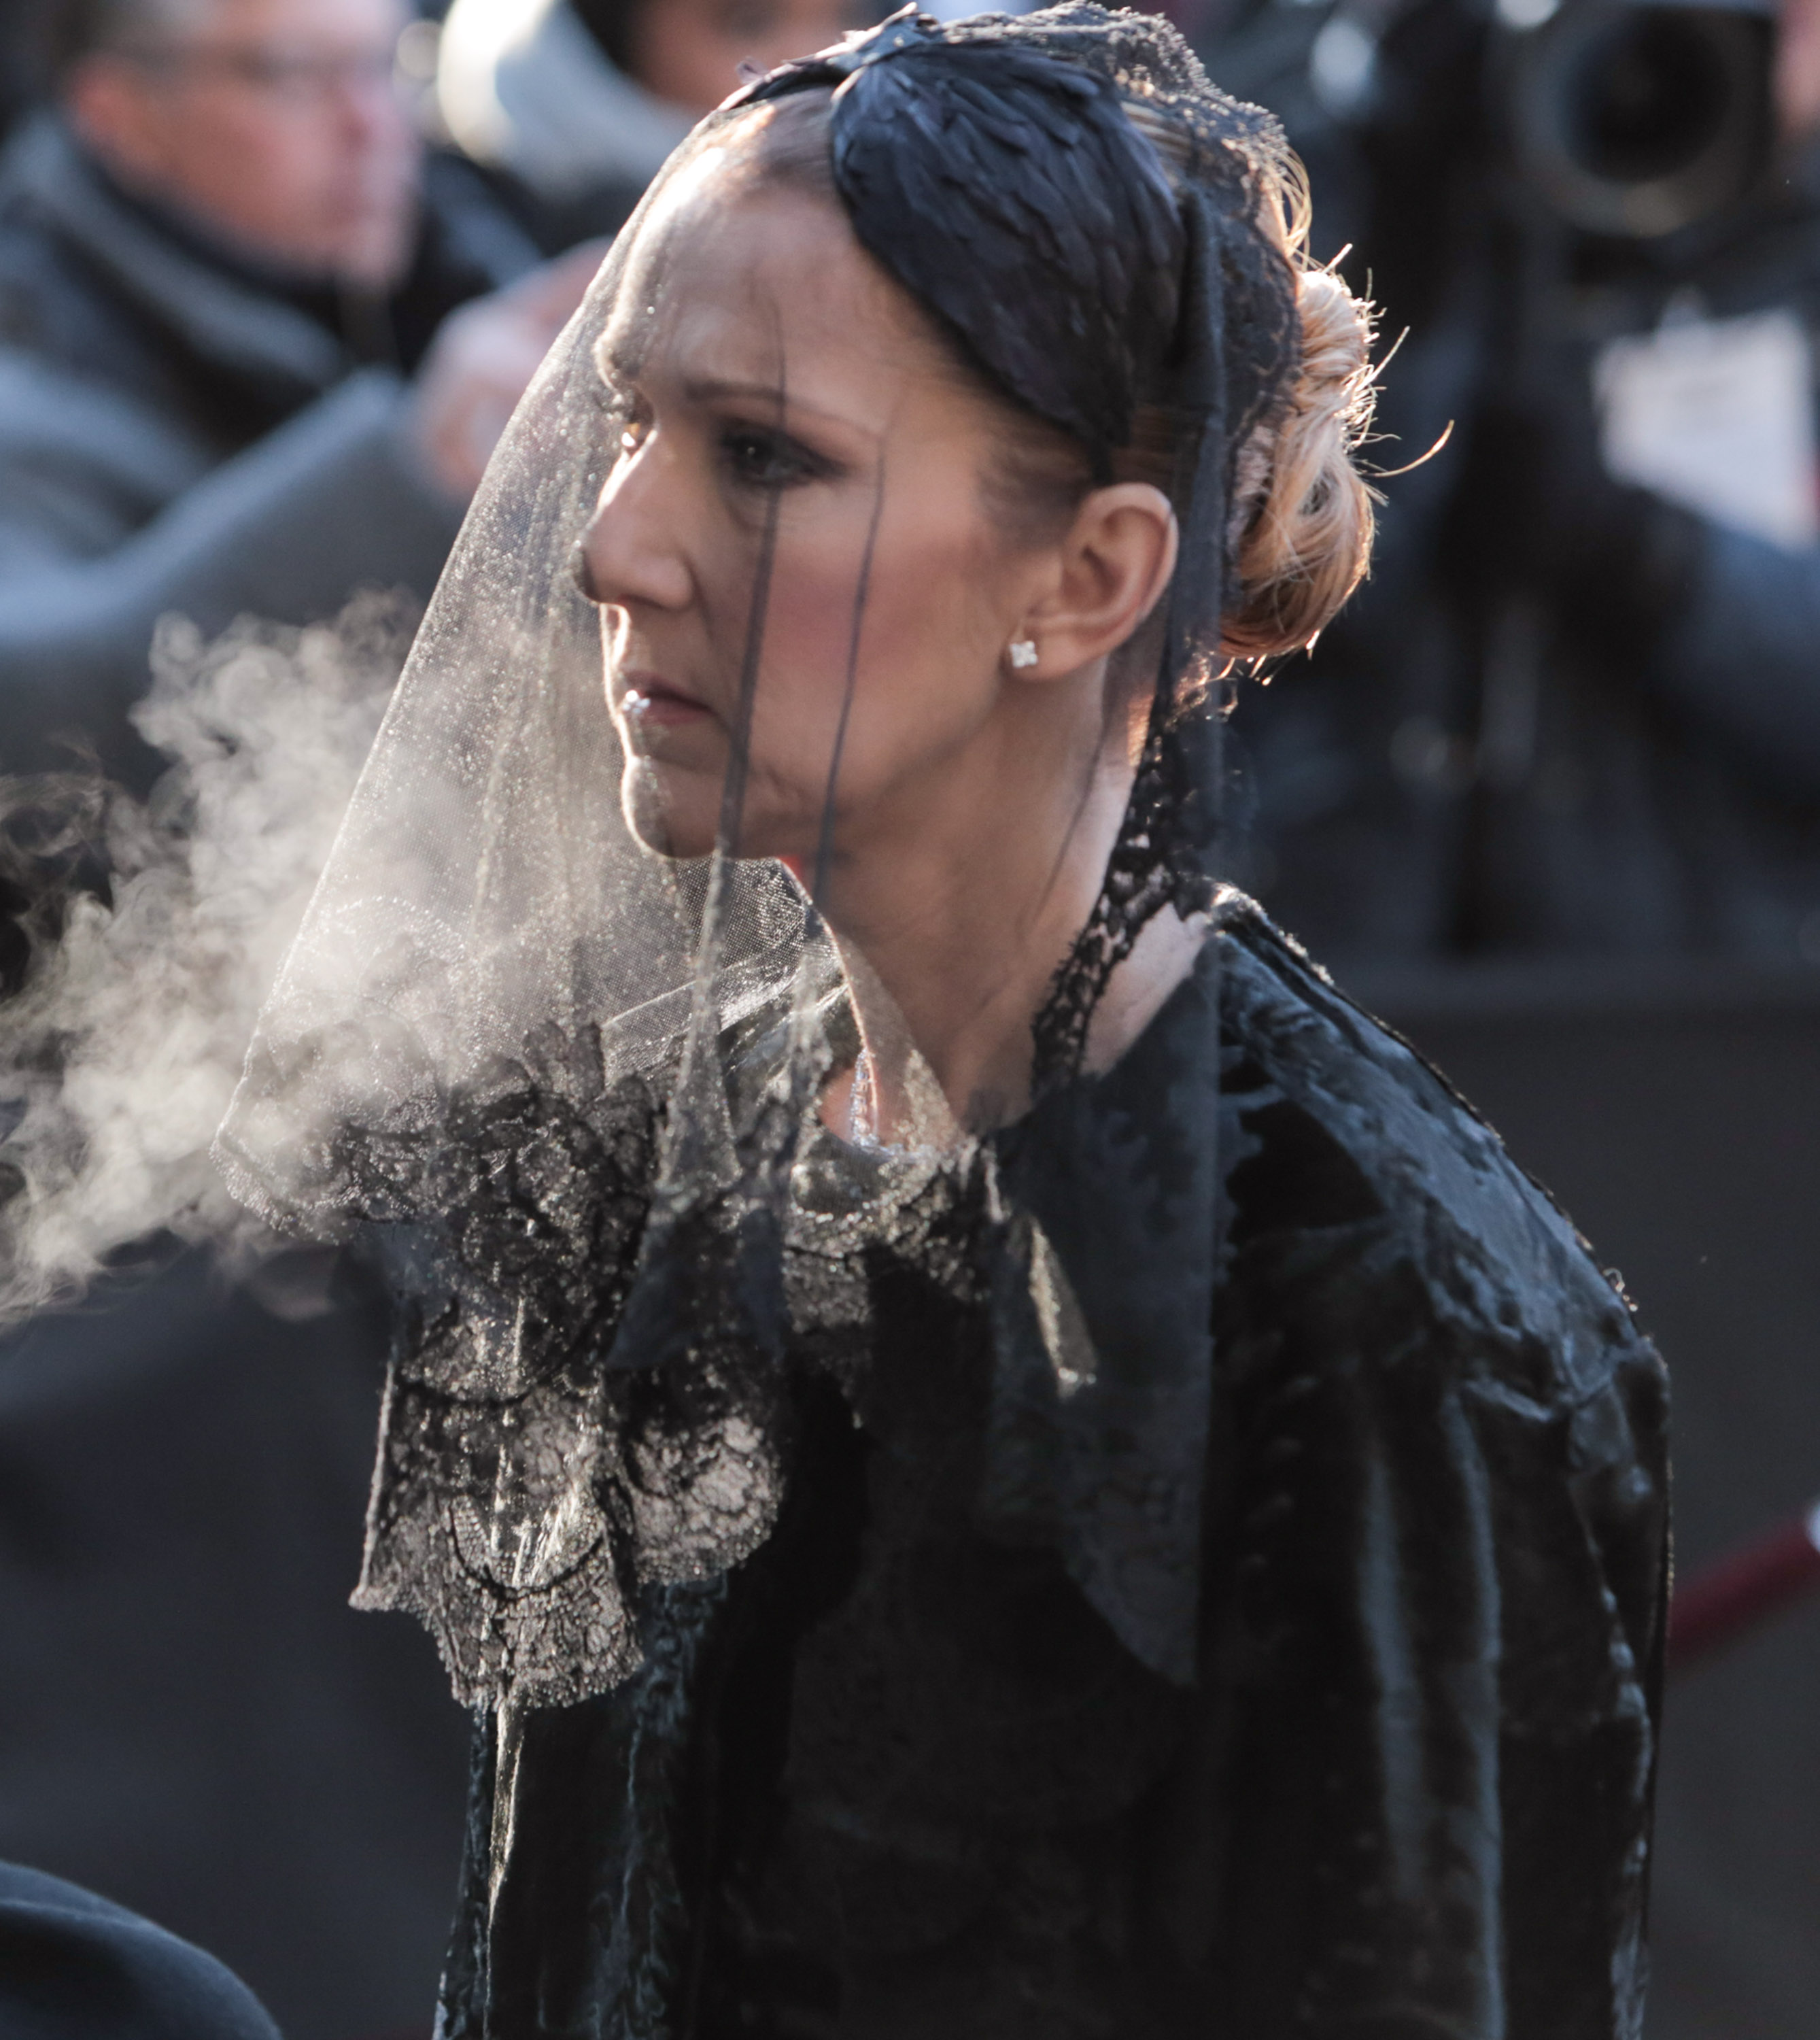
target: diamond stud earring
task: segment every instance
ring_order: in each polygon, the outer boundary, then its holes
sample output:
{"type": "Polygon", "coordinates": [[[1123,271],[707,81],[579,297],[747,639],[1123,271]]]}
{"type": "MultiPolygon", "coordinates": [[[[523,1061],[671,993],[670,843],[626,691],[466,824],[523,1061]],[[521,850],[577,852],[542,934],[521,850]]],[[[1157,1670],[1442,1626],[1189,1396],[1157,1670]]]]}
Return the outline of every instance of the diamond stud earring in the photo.
{"type": "Polygon", "coordinates": [[[1024,638],[1011,641],[1009,649],[1009,655],[1011,665],[1014,669],[1026,669],[1036,665],[1039,659],[1038,649],[1033,639],[1024,638]]]}

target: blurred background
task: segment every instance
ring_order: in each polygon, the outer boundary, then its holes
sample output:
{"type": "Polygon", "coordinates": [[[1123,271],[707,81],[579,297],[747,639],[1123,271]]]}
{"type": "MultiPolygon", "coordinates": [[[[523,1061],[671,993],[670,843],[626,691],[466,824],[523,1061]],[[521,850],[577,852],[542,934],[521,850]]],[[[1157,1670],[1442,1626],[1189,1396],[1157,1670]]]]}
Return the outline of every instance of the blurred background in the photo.
{"type": "MultiPolygon", "coordinates": [[[[1820,498],[1814,352],[1820,314],[1820,0],[1691,5],[1574,0],[1180,0],[1169,10],[1222,85],[1277,112],[1312,173],[1315,247],[1383,308],[1382,538],[1373,580],[1313,652],[1243,692],[1233,719],[1236,874],[1363,1000],[1404,1030],[1473,1099],[1622,1275],[1675,1376],[1678,1578],[1779,1532],[1778,1581],[1820,1570],[1805,1516],[1820,1491],[1820,498]]],[[[385,590],[395,659],[511,409],[652,172],[746,59],[767,66],[876,16],[834,0],[6,0],[0,24],[0,774],[93,767],[142,794],[166,765],[132,719],[175,614],[207,638],[245,616],[306,626],[385,590]]],[[[0,1341],[0,1856],[75,1878],[203,1943],[254,1985],[293,2040],[424,2036],[459,1850],[466,1726],[413,1624],[349,1612],[386,1342],[383,1305],[356,1268],[298,1253],[241,1281],[154,1236],[89,1300],[0,1341]]],[[[1661,1787],[1650,2040],[1809,2040],[1820,2028],[1820,1607],[1795,1593],[1670,1680],[1661,1787]]],[[[17,988],[50,881],[42,844],[0,860],[0,972],[17,988]]]]}

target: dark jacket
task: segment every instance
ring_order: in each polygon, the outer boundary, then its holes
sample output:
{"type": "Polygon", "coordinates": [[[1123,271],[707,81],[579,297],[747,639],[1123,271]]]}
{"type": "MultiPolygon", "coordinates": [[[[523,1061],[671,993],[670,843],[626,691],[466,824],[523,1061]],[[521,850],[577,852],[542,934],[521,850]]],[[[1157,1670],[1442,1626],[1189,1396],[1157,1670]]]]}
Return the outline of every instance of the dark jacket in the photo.
{"type": "Polygon", "coordinates": [[[294,623],[332,615],[358,586],[402,587],[427,598],[459,521],[459,510],[430,479],[403,430],[410,372],[447,310],[529,268],[535,252],[457,165],[432,164],[415,269],[390,302],[340,303],[332,291],[257,272],[120,189],[51,115],[28,123],[0,162],[0,767],[14,770],[59,762],[52,736],[79,729],[118,770],[143,771],[123,714],[147,683],[147,653],[157,618],[178,611],[211,633],[243,612],[294,623]]]}
{"type": "MultiPolygon", "coordinates": [[[[638,1669],[601,1698],[481,1716],[464,1892],[439,2030],[450,2039],[577,2040],[657,2031],[876,2040],[1636,2040],[1666,1570],[1665,1380],[1655,1355],[1567,1224],[1435,1075],[1348,1002],[1245,902],[1229,900],[1199,966],[1108,1075],[1051,1096],[994,1140],[1001,1182],[1047,1186],[1035,1211],[1095,1331],[1096,1368],[1039,1409],[1006,1378],[985,1297],[957,1292],[952,1241],[982,1228],[925,1197],[861,1251],[850,1243],[869,1163],[825,1138],[801,1165],[872,1292],[868,1349],[849,1367],[826,1345],[793,1352],[784,1505],[769,1539],[722,1577],[645,1566],[638,1669]],[[1192,1287],[1195,1170],[1206,1161],[1222,1181],[1210,1362],[1130,1336],[1192,1287]],[[1192,1401],[1165,1433],[1149,1428],[1168,1380],[1201,1384],[1204,1464],[1172,1465],[1192,1401]],[[1181,1589],[1195,1645],[1179,1678],[1138,1649],[1181,1589]],[[1216,1133],[1194,1136],[1214,1024],[1222,1052],[1216,1133]],[[1199,1488],[1178,1574],[1156,1563],[1190,1482],[1199,1488]]],[[[480,1423],[412,1385],[408,1353],[395,1381],[376,1523],[411,1479],[410,1459],[472,1448],[480,1423]]],[[[638,1407],[683,1410],[654,1387],[638,1407]]],[[[526,1397],[514,1437],[538,1437],[526,1397]]]]}

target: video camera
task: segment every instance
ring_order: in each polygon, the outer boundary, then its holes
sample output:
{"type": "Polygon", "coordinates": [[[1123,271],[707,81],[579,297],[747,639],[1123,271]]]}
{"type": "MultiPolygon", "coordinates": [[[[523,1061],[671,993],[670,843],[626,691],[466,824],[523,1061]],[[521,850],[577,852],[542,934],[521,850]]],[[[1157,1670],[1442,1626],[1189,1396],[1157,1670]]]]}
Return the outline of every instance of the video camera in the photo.
{"type": "MultiPolygon", "coordinates": [[[[1565,225],[1587,234],[1625,240],[1657,239],[1716,217],[1745,202],[1762,185],[1775,161],[1774,0],[1494,0],[1488,51],[1493,104],[1501,109],[1510,149],[1520,176],[1565,225]]],[[[1378,47],[1411,13],[1410,0],[1343,0],[1315,37],[1309,59],[1309,80],[1329,114],[1351,125],[1372,122],[1378,47]]]]}
{"type": "Polygon", "coordinates": [[[1772,89],[1774,15],[1765,0],[1503,0],[1499,10],[1510,134],[1519,166],[1545,200],[1571,226],[1602,236],[1644,239],[1667,235],[1725,213],[1749,199],[1764,180],[1775,158],[1775,113],[1772,89]]]}

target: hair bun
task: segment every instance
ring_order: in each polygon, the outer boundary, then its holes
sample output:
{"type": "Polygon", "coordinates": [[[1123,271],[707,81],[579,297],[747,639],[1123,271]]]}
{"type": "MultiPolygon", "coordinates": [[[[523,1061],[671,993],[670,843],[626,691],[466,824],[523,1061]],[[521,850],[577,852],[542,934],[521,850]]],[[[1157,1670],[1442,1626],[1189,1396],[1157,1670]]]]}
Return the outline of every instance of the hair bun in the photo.
{"type": "Polygon", "coordinates": [[[1235,659],[1259,660],[1308,647],[1341,607],[1367,571],[1374,531],[1375,496],[1356,463],[1355,455],[1369,428],[1375,398],[1373,310],[1332,268],[1301,267],[1297,248],[1300,366],[1272,414],[1255,428],[1239,457],[1236,498],[1237,598],[1224,619],[1223,649],[1235,659]]]}

